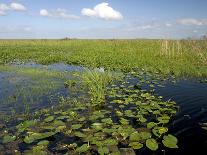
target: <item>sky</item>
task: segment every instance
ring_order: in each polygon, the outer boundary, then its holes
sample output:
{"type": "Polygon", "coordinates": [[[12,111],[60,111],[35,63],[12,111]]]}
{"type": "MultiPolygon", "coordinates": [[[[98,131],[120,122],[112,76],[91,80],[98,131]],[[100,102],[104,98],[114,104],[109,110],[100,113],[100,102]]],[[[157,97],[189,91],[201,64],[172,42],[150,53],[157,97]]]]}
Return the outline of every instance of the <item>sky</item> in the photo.
{"type": "Polygon", "coordinates": [[[153,38],[164,39],[168,38],[173,39],[181,39],[190,37],[197,38],[207,34],[207,0],[109,0],[105,1],[97,0],[0,0],[0,39],[56,39],[68,37],[71,38],[98,39],[116,39],[153,38]]]}

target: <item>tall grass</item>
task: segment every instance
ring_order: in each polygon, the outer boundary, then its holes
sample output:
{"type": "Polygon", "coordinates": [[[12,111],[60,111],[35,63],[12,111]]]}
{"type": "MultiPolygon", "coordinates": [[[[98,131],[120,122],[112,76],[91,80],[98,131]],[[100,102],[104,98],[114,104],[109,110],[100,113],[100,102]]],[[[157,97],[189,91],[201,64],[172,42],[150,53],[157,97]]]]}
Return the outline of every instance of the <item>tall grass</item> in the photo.
{"type": "Polygon", "coordinates": [[[124,71],[128,71],[136,67],[142,68],[154,72],[160,71],[158,72],[165,74],[174,74],[180,76],[207,76],[207,40],[0,40],[0,63],[4,64],[10,62],[19,60],[24,62],[27,61],[33,61],[44,64],[62,62],[70,64],[74,64],[93,67],[103,67],[110,70],[117,69],[124,71]]]}
{"type": "Polygon", "coordinates": [[[84,84],[89,90],[89,94],[91,99],[91,103],[93,107],[98,107],[102,106],[105,102],[105,95],[107,90],[107,86],[112,80],[112,74],[108,71],[104,72],[95,70],[96,71],[87,69],[86,72],[81,75],[84,84]]]}

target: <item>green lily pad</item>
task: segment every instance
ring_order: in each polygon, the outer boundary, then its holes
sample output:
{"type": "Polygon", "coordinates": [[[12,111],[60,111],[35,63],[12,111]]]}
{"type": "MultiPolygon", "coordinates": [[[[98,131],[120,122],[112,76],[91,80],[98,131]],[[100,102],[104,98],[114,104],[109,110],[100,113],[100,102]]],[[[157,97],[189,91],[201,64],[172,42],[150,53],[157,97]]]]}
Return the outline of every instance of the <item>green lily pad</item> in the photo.
{"type": "Polygon", "coordinates": [[[3,137],[2,143],[8,143],[16,140],[16,136],[13,136],[7,135],[3,137]]]}
{"type": "Polygon", "coordinates": [[[168,128],[164,127],[156,127],[152,129],[153,134],[158,137],[159,137],[168,131],[168,128]]]}
{"type": "Polygon", "coordinates": [[[54,120],[54,116],[50,116],[44,119],[45,122],[50,122],[54,120]]]}
{"type": "Polygon", "coordinates": [[[74,134],[75,136],[83,138],[83,137],[87,137],[88,136],[81,132],[75,132],[74,134]]]}
{"type": "Polygon", "coordinates": [[[103,143],[108,146],[113,145],[118,145],[118,141],[115,139],[109,139],[111,138],[104,140],[104,142],[103,143]]]}
{"type": "Polygon", "coordinates": [[[34,141],[46,138],[52,136],[56,134],[56,132],[47,132],[43,133],[32,133],[27,136],[24,138],[24,142],[29,144],[34,142],[34,141]]]}
{"type": "Polygon", "coordinates": [[[141,132],[139,133],[142,140],[145,140],[151,138],[152,134],[151,136],[151,133],[147,132],[141,132]]]}
{"type": "Polygon", "coordinates": [[[106,118],[101,120],[102,122],[110,125],[114,123],[113,122],[111,118],[106,118]]]}
{"type": "Polygon", "coordinates": [[[147,124],[147,128],[150,129],[156,126],[157,124],[154,122],[150,122],[147,124]]]}
{"type": "Polygon", "coordinates": [[[129,123],[130,122],[126,119],[122,118],[120,119],[120,123],[124,125],[128,125],[129,123]]]}
{"type": "Polygon", "coordinates": [[[147,139],[146,144],[146,145],[150,150],[154,151],[158,149],[158,144],[156,140],[152,138],[151,139],[147,139]]]}
{"type": "Polygon", "coordinates": [[[60,120],[56,120],[52,123],[56,126],[64,126],[66,124],[62,121],[60,120]]]}
{"type": "Polygon", "coordinates": [[[88,151],[90,147],[86,144],[83,144],[83,145],[77,148],[76,151],[79,153],[83,153],[88,151]]]}
{"type": "Polygon", "coordinates": [[[75,130],[78,129],[79,129],[84,125],[80,124],[74,124],[70,127],[75,130]]]}
{"type": "Polygon", "coordinates": [[[98,131],[103,129],[102,123],[93,123],[91,127],[97,130],[98,131]]]}
{"type": "Polygon", "coordinates": [[[50,143],[49,142],[48,140],[43,140],[39,142],[38,141],[37,145],[42,146],[46,146],[50,143]]]}
{"type": "Polygon", "coordinates": [[[168,134],[168,135],[163,137],[162,143],[167,147],[170,148],[178,148],[177,143],[178,141],[176,137],[170,134],[168,134]]]}
{"type": "Polygon", "coordinates": [[[33,120],[29,121],[25,121],[16,126],[16,127],[18,130],[18,132],[23,132],[24,131],[29,127],[36,125],[37,121],[38,120],[33,120]]]}
{"type": "Polygon", "coordinates": [[[109,151],[108,147],[104,146],[103,147],[101,146],[99,147],[98,148],[98,153],[101,155],[108,154],[109,152],[109,151]]]}
{"type": "Polygon", "coordinates": [[[140,134],[137,132],[135,132],[131,134],[129,138],[130,141],[133,142],[141,140],[140,134]]]}
{"type": "Polygon", "coordinates": [[[159,122],[164,124],[169,123],[170,117],[168,116],[161,116],[163,117],[158,117],[157,119],[159,122]]]}
{"type": "Polygon", "coordinates": [[[129,146],[133,148],[134,149],[141,149],[143,146],[143,144],[138,142],[132,142],[128,144],[130,145],[129,146]]]}

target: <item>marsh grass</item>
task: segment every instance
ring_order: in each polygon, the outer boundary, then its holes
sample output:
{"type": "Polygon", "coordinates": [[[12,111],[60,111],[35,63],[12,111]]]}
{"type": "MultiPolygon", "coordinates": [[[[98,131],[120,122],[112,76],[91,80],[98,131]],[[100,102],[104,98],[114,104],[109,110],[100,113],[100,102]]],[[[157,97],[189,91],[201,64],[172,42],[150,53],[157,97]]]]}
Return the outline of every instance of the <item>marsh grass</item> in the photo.
{"type": "Polygon", "coordinates": [[[85,73],[83,73],[82,77],[84,84],[88,87],[90,96],[91,96],[91,100],[92,106],[100,106],[104,104],[105,102],[105,97],[107,85],[112,81],[112,74],[108,71],[102,71],[104,72],[99,71],[95,70],[97,71],[87,69],[85,73]]]}
{"type": "MultiPolygon", "coordinates": [[[[51,71],[44,69],[32,68],[28,68],[8,66],[0,66],[2,74],[5,74],[5,77],[2,82],[1,89],[4,89],[4,97],[0,99],[1,106],[4,105],[9,105],[10,109],[14,111],[16,113],[24,113],[25,115],[29,115],[32,110],[37,109],[38,109],[47,105],[48,106],[52,104],[58,104],[59,100],[59,93],[58,91],[61,87],[63,90],[64,86],[63,82],[70,77],[70,74],[65,72],[51,71]]],[[[10,113],[9,109],[5,112],[10,115],[10,113]]]]}
{"type": "Polygon", "coordinates": [[[0,40],[0,63],[4,64],[16,61],[24,61],[22,62],[34,61],[43,64],[49,64],[59,62],[63,62],[69,64],[75,64],[90,67],[103,67],[110,70],[121,70],[125,72],[131,71],[134,68],[142,68],[151,72],[159,72],[162,74],[174,74],[178,76],[190,76],[207,77],[207,40],[0,40]]]}

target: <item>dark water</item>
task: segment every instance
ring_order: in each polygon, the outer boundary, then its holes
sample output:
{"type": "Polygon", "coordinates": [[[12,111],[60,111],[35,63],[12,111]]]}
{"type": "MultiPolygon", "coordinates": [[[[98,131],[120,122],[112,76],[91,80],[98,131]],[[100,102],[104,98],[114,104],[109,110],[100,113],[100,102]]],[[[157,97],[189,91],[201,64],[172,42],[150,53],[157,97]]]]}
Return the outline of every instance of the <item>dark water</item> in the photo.
{"type": "MultiPolygon", "coordinates": [[[[169,82],[164,83],[164,87],[157,87],[155,93],[160,96],[163,96],[163,100],[170,100],[175,101],[180,108],[169,128],[171,133],[178,137],[179,143],[179,149],[166,150],[158,153],[158,154],[175,155],[195,155],[193,154],[206,155],[207,153],[207,132],[201,128],[200,123],[207,122],[207,83],[200,83],[195,79],[193,80],[180,80],[175,83],[169,82]]],[[[0,102],[3,102],[3,100],[7,95],[11,96],[20,90],[14,88],[18,87],[18,83],[22,87],[28,87],[28,84],[31,84],[31,86],[38,85],[38,81],[35,82],[31,77],[23,76],[18,76],[8,72],[0,72],[0,102]]],[[[48,94],[44,94],[37,96],[32,96],[38,100],[35,100],[36,103],[31,106],[31,109],[37,109],[41,107],[48,106],[49,102],[50,104],[52,99],[45,96],[52,96],[53,101],[58,102],[57,100],[59,96],[63,96],[70,93],[64,86],[65,79],[57,79],[53,78],[48,82],[55,82],[59,86],[54,89],[51,89],[48,94]]],[[[68,72],[73,71],[84,71],[84,68],[77,66],[68,65],[62,64],[54,64],[46,66],[33,63],[29,63],[27,64],[21,64],[22,67],[29,68],[36,68],[49,70],[54,71],[68,72]]],[[[11,104],[0,104],[0,114],[10,110],[10,112],[12,108],[21,109],[22,104],[14,104],[14,100],[11,104]]],[[[14,65],[15,67],[20,65],[14,65]]],[[[71,77],[67,77],[68,80],[71,77]]]]}
{"type": "Polygon", "coordinates": [[[172,100],[176,102],[179,107],[179,111],[175,117],[174,121],[170,124],[170,132],[177,136],[179,141],[178,146],[179,144],[179,149],[172,151],[165,152],[167,154],[192,155],[196,154],[203,155],[207,154],[207,132],[201,128],[200,123],[207,122],[207,83],[200,83],[195,80],[181,80],[174,84],[169,82],[165,84],[165,87],[157,89],[156,93],[164,97],[164,100],[172,100]]]}

